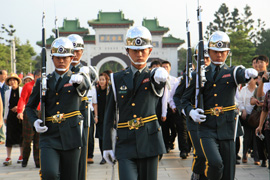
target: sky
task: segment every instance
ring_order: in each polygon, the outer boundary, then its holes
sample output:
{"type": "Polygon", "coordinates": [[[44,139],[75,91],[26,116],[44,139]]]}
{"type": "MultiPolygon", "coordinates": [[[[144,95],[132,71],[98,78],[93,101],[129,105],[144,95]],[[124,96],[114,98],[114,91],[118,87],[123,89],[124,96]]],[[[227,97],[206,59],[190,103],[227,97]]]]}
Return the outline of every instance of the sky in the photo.
{"type": "MultiPolygon", "coordinates": [[[[186,41],[186,29],[185,25],[186,19],[186,9],[187,9],[190,22],[191,44],[194,48],[198,41],[198,33],[197,14],[196,10],[198,5],[198,0],[138,0],[134,1],[128,0],[0,0],[5,3],[1,3],[0,20],[0,25],[5,24],[6,27],[11,24],[16,28],[15,36],[19,38],[22,44],[28,40],[38,54],[41,50],[41,48],[35,44],[42,39],[42,14],[45,10],[46,18],[46,38],[53,34],[52,30],[55,26],[54,23],[56,15],[58,18],[58,26],[62,27],[64,18],[70,20],[79,19],[81,27],[89,28],[90,34],[94,34],[96,32],[86,23],[90,20],[97,19],[98,11],[109,12],[119,12],[121,9],[126,19],[134,20],[134,25],[141,25],[144,18],[151,19],[157,18],[160,26],[168,27],[170,30],[166,35],[171,34],[175,37],[186,41]]],[[[214,14],[218,9],[222,3],[226,3],[230,12],[235,8],[238,8],[239,12],[243,14],[243,8],[247,5],[249,5],[253,14],[252,17],[255,21],[260,17],[266,24],[265,28],[270,28],[270,20],[268,12],[270,5],[270,0],[225,0],[200,0],[200,4],[203,10],[202,15],[203,28],[205,33],[207,25],[214,20],[214,14]]],[[[180,46],[186,48],[186,44],[180,46]]]]}

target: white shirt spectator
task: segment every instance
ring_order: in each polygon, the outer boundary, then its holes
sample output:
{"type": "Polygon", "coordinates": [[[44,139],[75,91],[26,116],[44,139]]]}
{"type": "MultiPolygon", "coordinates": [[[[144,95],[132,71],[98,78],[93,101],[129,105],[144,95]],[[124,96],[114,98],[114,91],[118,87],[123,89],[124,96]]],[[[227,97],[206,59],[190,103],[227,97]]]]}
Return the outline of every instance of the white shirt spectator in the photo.
{"type": "Polygon", "coordinates": [[[239,95],[237,99],[236,99],[238,103],[239,110],[241,111],[245,109],[247,113],[247,114],[251,114],[252,110],[254,106],[250,104],[250,98],[252,97],[255,90],[255,89],[251,92],[248,88],[248,86],[244,86],[239,93],[239,95]]]}
{"type": "Polygon", "coordinates": [[[177,79],[174,81],[174,85],[172,86],[171,87],[170,96],[169,100],[169,104],[171,108],[171,109],[175,109],[176,107],[175,103],[174,102],[173,97],[177,88],[181,81],[182,76],[179,77],[174,79],[177,79]]]}

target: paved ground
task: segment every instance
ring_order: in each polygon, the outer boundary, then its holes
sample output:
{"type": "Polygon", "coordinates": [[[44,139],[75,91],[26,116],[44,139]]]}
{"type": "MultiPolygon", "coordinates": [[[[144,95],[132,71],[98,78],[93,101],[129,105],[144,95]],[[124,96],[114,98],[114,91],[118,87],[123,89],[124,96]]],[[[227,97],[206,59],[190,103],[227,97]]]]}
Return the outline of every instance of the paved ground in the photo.
{"type": "MultiPolygon", "coordinates": [[[[165,154],[159,164],[158,180],[189,180],[191,173],[191,163],[192,157],[190,156],[185,160],[179,159],[179,152],[176,150],[174,150],[168,154],[165,154]]],[[[26,168],[22,168],[20,164],[16,164],[17,159],[19,155],[19,147],[14,147],[12,151],[12,155],[13,165],[6,167],[2,166],[2,163],[6,157],[6,150],[4,145],[0,145],[0,180],[38,180],[39,176],[38,171],[40,169],[35,168],[32,156],[30,157],[28,166],[26,168]]],[[[269,180],[270,178],[269,169],[254,165],[254,162],[250,157],[247,164],[243,164],[237,165],[236,174],[236,180],[269,180]]],[[[94,164],[88,165],[88,169],[87,180],[111,180],[111,166],[107,165],[109,164],[100,165],[101,156],[99,152],[97,140],[96,139],[95,151],[94,164]]],[[[117,172],[117,168],[115,171],[115,179],[118,179],[117,172]]]]}

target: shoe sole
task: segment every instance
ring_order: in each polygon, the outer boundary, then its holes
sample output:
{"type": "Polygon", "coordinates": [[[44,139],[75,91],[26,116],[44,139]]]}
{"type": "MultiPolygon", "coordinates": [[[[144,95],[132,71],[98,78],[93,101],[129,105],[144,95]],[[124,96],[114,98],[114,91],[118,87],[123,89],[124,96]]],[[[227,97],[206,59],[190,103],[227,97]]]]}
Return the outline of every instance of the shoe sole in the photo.
{"type": "Polygon", "coordinates": [[[4,162],[3,164],[4,166],[8,166],[12,164],[12,161],[8,162],[4,162]]]}

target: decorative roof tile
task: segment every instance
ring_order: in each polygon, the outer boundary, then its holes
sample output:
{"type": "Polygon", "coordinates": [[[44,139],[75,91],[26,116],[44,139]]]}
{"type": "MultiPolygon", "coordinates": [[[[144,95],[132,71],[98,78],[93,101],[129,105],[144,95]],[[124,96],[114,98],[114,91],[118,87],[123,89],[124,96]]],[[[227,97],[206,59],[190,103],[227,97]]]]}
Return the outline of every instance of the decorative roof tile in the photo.
{"type": "Polygon", "coordinates": [[[88,21],[89,26],[91,26],[94,28],[99,27],[97,28],[108,27],[113,28],[124,27],[128,27],[132,25],[133,25],[134,21],[133,20],[125,19],[122,11],[118,12],[105,12],[99,11],[99,13],[97,19],[91,20],[88,21]]]}

